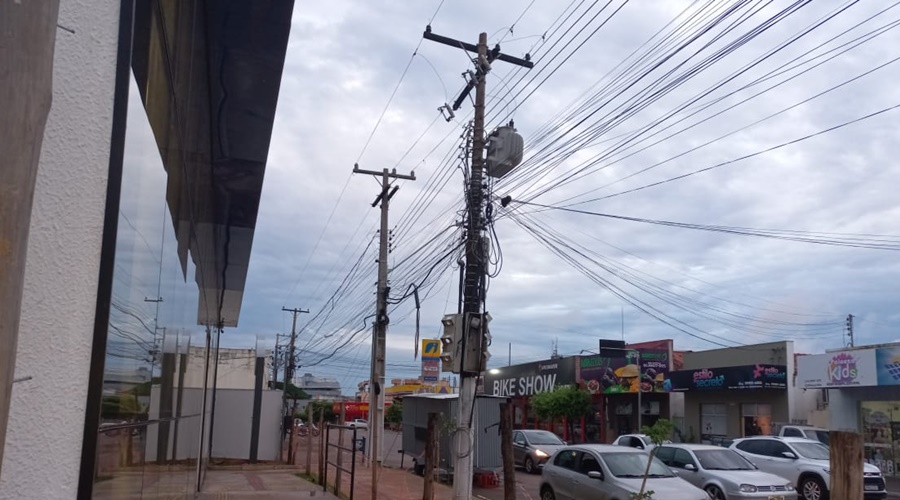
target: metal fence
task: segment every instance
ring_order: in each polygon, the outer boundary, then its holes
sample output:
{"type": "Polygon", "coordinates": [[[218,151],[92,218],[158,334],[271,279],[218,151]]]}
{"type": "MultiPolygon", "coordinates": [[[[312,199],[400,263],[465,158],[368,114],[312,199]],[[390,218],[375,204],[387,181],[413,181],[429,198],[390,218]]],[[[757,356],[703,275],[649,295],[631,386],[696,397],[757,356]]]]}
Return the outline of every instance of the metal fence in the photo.
{"type": "Polygon", "coordinates": [[[326,424],[326,430],[324,452],[323,491],[327,491],[328,487],[328,469],[329,465],[335,466],[335,481],[334,494],[340,497],[341,479],[341,473],[344,472],[350,474],[350,483],[349,500],[353,500],[354,494],[356,455],[359,450],[359,441],[357,438],[357,426],[351,426],[332,424],[326,424]],[[352,431],[351,444],[349,447],[344,446],[343,434],[343,430],[348,430],[352,431]],[[343,452],[351,452],[351,462],[349,470],[343,464],[343,452]],[[330,439],[330,435],[333,429],[339,433],[338,444],[333,444],[330,439]],[[337,449],[337,454],[335,462],[329,461],[329,450],[333,447],[337,449]]]}

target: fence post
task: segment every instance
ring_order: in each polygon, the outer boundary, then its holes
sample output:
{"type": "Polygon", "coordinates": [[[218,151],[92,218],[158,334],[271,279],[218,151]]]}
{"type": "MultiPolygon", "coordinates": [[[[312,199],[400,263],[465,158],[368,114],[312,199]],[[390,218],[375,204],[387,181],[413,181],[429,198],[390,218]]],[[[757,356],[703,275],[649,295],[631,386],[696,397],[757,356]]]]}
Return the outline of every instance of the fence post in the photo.
{"type": "Polygon", "coordinates": [[[327,448],[327,438],[325,430],[324,415],[324,410],[320,409],[318,422],[319,436],[318,461],[319,479],[320,483],[327,488],[324,478],[325,470],[325,451],[327,448]]]}
{"type": "Polygon", "coordinates": [[[311,476],[312,442],[313,444],[313,428],[314,430],[313,415],[311,401],[307,403],[307,452],[306,468],[305,471],[307,476],[311,476]]]}
{"type": "Polygon", "coordinates": [[[331,428],[328,424],[324,433],[325,438],[324,443],[322,450],[323,454],[322,455],[324,462],[320,458],[320,462],[322,465],[322,474],[321,478],[323,489],[323,491],[327,492],[327,464],[328,448],[329,436],[331,428]]]}
{"type": "Polygon", "coordinates": [[[338,432],[337,460],[336,475],[334,494],[340,498],[340,491],[343,461],[344,428],[343,427],[345,420],[345,405],[341,403],[340,412],[340,417],[339,422],[341,422],[337,428],[338,432]]]}
{"type": "Polygon", "coordinates": [[[863,500],[864,490],[863,442],[860,434],[852,432],[831,431],[829,435],[830,447],[830,466],[831,470],[830,479],[830,497],[835,499],[848,500],[863,500]]]}
{"type": "Polygon", "coordinates": [[[503,465],[504,500],[516,500],[515,483],[516,477],[512,441],[512,412],[510,403],[502,403],[500,406],[500,420],[501,450],[503,465]]]}
{"type": "Polygon", "coordinates": [[[428,413],[425,453],[424,488],[423,496],[423,500],[433,500],[434,496],[434,470],[436,465],[435,461],[436,457],[435,449],[438,441],[437,425],[438,413],[428,413]]]}

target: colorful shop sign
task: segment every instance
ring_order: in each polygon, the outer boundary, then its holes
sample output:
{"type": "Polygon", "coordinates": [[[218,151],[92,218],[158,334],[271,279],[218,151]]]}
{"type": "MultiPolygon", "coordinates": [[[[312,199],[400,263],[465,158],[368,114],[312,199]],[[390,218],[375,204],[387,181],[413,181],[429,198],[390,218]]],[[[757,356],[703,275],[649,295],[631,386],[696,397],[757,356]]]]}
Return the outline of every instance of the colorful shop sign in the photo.
{"type": "Polygon", "coordinates": [[[884,352],[876,355],[876,349],[849,350],[816,355],[797,356],[797,386],[804,389],[813,388],[833,388],[900,384],[900,380],[891,382],[893,378],[891,373],[896,364],[894,358],[894,348],[877,349],[884,352]]]}
{"type": "Polygon", "coordinates": [[[646,349],[631,351],[628,356],[620,358],[613,358],[598,356],[583,357],[579,359],[580,379],[589,392],[594,394],[603,393],[609,394],[620,393],[653,392],[667,392],[671,390],[671,384],[669,380],[670,350],[646,349]]]}
{"type": "Polygon", "coordinates": [[[750,365],[729,367],[674,371],[670,374],[672,391],[687,391],[748,389],[787,389],[787,372],[785,365],[756,364],[750,365]]]}

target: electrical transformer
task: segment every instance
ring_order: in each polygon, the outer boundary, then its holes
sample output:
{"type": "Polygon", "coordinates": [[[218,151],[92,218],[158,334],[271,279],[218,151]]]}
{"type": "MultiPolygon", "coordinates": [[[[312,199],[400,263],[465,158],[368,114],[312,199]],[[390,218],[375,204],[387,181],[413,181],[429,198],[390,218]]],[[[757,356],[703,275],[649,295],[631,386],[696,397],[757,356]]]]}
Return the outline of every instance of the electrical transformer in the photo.
{"type": "Polygon", "coordinates": [[[486,167],[486,172],[489,177],[502,178],[522,162],[523,156],[524,142],[522,136],[518,134],[512,126],[505,125],[499,127],[491,133],[488,139],[486,167]]]}

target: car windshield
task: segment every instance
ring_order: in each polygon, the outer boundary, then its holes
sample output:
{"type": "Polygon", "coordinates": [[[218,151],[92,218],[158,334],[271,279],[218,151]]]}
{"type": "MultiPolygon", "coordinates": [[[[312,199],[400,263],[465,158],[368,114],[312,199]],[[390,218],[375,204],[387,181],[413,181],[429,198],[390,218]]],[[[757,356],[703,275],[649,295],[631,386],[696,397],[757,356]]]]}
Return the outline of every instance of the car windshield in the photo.
{"type": "Polygon", "coordinates": [[[815,460],[830,460],[829,447],[823,444],[816,442],[796,442],[792,444],[793,448],[803,457],[815,460]]]}
{"type": "Polygon", "coordinates": [[[564,444],[561,439],[551,432],[547,431],[532,431],[527,433],[528,440],[533,445],[562,445],[564,444]]]}
{"type": "MultiPolygon", "coordinates": [[[[642,453],[635,452],[633,453],[607,453],[603,454],[603,458],[613,476],[624,478],[634,478],[643,477],[646,468],[649,455],[642,453]]],[[[675,477],[670,469],[658,459],[654,457],[648,472],[648,477],[652,478],[667,477],[675,477]]]]}
{"type": "Polygon", "coordinates": [[[816,440],[826,445],[830,444],[829,438],[829,434],[827,431],[819,430],[806,430],[805,433],[806,437],[810,439],[816,440]]]}
{"type": "Polygon", "coordinates": [[[651,445],[652,443],[652,441],[650,437],[649,436],[641,435],[639,436],[638,436],[644,443],[646,445],[651,445]]]}
{"type": "Polygon", "coordinates": [[[737,453],[728,449],[720,450],[697,450],[694,452],[698,459],[703,469],[710,470],[753,470],[756,468],[737,453]]]}

